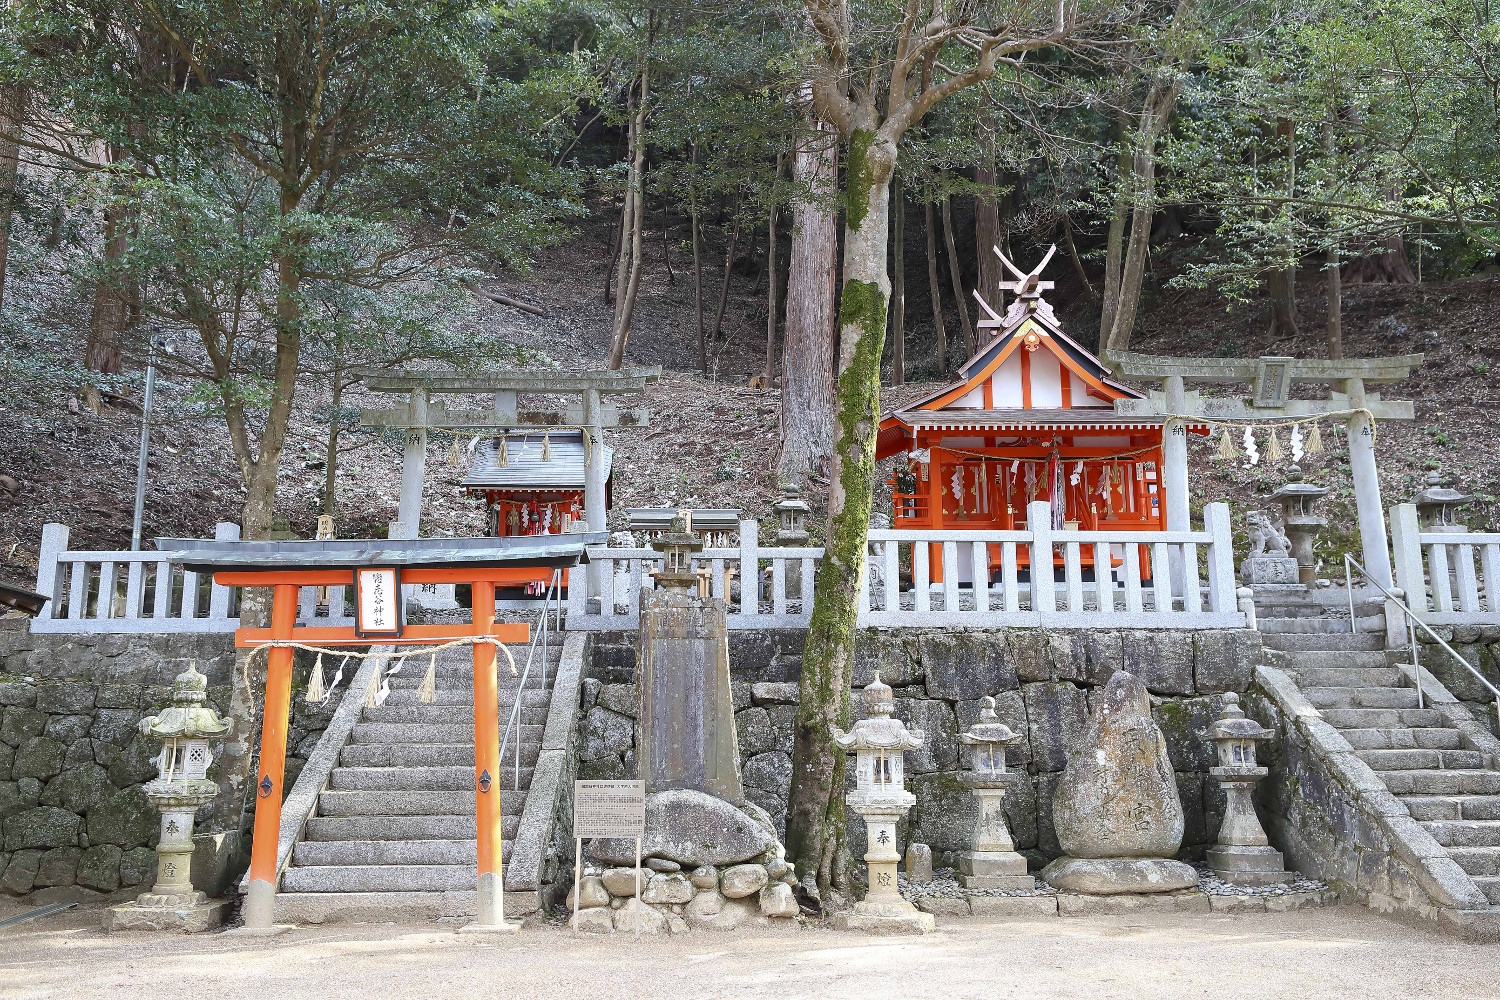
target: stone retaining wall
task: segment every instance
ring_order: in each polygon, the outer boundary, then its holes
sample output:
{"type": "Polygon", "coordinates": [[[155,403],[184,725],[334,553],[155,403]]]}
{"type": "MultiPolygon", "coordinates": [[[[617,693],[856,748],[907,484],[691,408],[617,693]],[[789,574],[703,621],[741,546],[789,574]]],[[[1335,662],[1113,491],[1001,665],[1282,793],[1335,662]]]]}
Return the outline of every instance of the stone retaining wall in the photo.
{"type": "MultiPolygon", "coordinates": [[[[228,709],[235,658],[231,635],[34,635],[19,629],[0,630],[0,891],[13,895],[33,894],[38,902],[110,893],[154,879],[159,818],[140,786],[157,775],[153,758],[159,745],[137,733],[136,723],[169,704],[171,680],[194,660],[209,682],[209,702],[223,715],[228,709]]],[[[289,728],[286,789],[290,787],[342,697],[342,688],[324,705],[309,706],[295,693],[305,690],[308,664],[299,659],[294,675],[293,713],[289,728]]]]}
{"type": "MultiPolygon", "coordinates": [[[[1497,717],[1495,695],[1461,664],[1457,662],[1422,629],[1418,627],[1419,660],[1456,698],[1472,709],[1474,718],[1483,720],[1492,733],[1500,734],[1500,721],[1497,717]]],[[[1500,687],[1500,625],[1484,626],[1434,626],[1432,630],[1453,646],[1454,650],[1496,687],[1500,687]]],[[[1409,647],[1401,661],[1410,661],[1409,647]]]]}
{"type": "MultiPolygon", "coordinates": [[[[1214,752],[1203,734],[1220,709],[1222,693],[1247,691],[1262,646],[1252,631],[1089,630],[901,631],[871,629],[860,633],[853,686],[868,685],[877,670],[894,691],[897,717],[928,734],[927,746],[907,755],[907,773],[918,802],[901,827],[901,839],[929,843],[939,864],[950,864],[954,853],[967,847],[975,815],[975,799],[961,782],[958,734],[975,722],[982,696],[996,696],[999,718],[1024,737],[1011,748],[1011,767],[1027,774],[1007,797],[1006,810],[1017,845],[1036,867],[1061,854],[1052,825],[1051,799],[1070,746],[1086,723],[1091,695],[1118,668],[1136,672],[1159,701],[1153,712],[1166,737],[1186,816],[1183,856],[1197,858],[1216,836],[1224,800],[1209,772],[1214,752]]],[[[791,756],[803,631],[747,631],[730,633],[731,679],[746,797],[768,811],[782,833],[792,771],[791,756]]],[[[598,634],[582,697],[583,729],[579,747],[579,778],[634,777],[635,653],[633,632],[598,634]]],[[[849,824],[855,855],[863,853],[863,825],[849,824]]]]}

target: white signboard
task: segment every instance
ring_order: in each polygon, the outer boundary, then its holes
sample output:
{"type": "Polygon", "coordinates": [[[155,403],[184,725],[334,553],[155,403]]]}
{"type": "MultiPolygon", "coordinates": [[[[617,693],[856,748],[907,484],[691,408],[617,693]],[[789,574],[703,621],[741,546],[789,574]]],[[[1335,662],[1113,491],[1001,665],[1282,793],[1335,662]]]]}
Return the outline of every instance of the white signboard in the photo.
{"type": "Polygon", "coordinates": [[[645,820],[644,781],[636,780],[575,780],[574,832],[575,838],[636,838],[644,836],[645,820]]]}
{"type": "Polygon", "coordinates": [[[360,636],[401,636],[401,595],[398,570],[394,568],[378,568],[374,569],[359,569],[356,574],[357,610],[356,634],[360,636]]]}

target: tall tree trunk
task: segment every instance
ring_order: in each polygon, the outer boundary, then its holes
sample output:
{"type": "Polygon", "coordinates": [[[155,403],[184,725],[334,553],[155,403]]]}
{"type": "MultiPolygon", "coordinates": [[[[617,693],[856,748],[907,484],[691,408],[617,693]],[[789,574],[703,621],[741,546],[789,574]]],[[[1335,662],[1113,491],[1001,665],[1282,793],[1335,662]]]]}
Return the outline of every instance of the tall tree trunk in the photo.
{"type": "MultiPolygon", "coordinates": [[[[765,384],[769,388],[774,384],[776,373],[776,361],[778,302],[777,234],[778,210],[774,201],[770,209],[767,229],[768,239],[767,255],[768,299],[767,338],[764,371],[765,384]]],[[[775,181],[779,185],[784,159],[782,154],[777,154],[775,181]]]]}
{"type": "Polygon", "coordinates": [[[1325,285],[1326,289],[1327,313],[1325,328],[1325,341],[1328,359],[1338,360],[1343,358],[1343,352],[1341,322],[1342,298],[1339,249],[1337,243],[1331,241],[1326,251],[1325,285]]]}
{"type": "Polygon", "coordinates": [[[0,88],[0,308],[3,308],[5,283],[8,267],[8,254],[11,224],[16,203],[19,156],[18,141],[24,126],[25,108],[29,94],[27,88],[17,85],[0,88]]]}
{"type": "Polygon", "coordinates": [[[899,176],[892,179],[891,194],[892,215],[891,296],[891,324],[893,385],[905,385],[905,309],[906,305],[904,253],[904,194],[899,176]]]}
{"type": "Polygon", "coordinates": [[[1295,267],[1273,268],[1265,274],[1264,282],[1268,300],[1268,323],[1271,336],[1281,338],[1294,338],[1299,336],[1295,290],[1295,267]]]}
{"type": "Polygon", "coordinates": [[[1115,160],[1115,192],[1106,239],[1106,255],[1098,350],[1102,354],[1107,351],[1117,312],[1125,253],[1125,234],[1133,203],[1134,181],[1133,159],[1129,151],[1130,135],[1127,113],[1122,109],[1117,113],[1113,130],[1117,148],[1115,160]]]}
{"type": "Polygon", "coordinates": [[[927,265],[937,359],[937,369],[940,376],[948,372],[948,341],[943,315],[937,257],[937,244],[933,209],[930,202],[924,206],[927,247],[927,265]]]}
{"type": "MultiPolygon", "coordinates": [[[[612,330],[618,325],[621,307],[618,298],[628,279],[629,262],[627,252],[630,231],[634,217],[634,203],[636,187],[631,178],[627,175],[627,184],[621,208],[619,225],[616,232],[614,249],[611,256],[611,270],[606,275],[605,302],[615,306],[612,330]]],[[[626,131],[626,160],[633,165],[636,145],[636,88],[633,81],[627,92],[627,114],[629,119],[626,131]]]]}
{"type": "Polygon", "coordinates": [[[643,176],[645,161],[645,123],[649,94],[649,75],[643,60],[640,77],[640,97],[633,127],[634,144],[631,174],[631,199],[633,207],[630,235],[630,265],[628,282],[621,287],[607,368],[615,371],[622,367],[643,268],[644,189],[643,176]]]}
{"type": "Polygon", "coordinates": [[[113,274],[115,263],[124,257],[126,249],[125,228],[112,208],[105,213],[104,252],[106,275],[95,282],[90,319],[85,350],[85,368],[104,374],[118,374],[122,369],[121,347],[124,333],[129,324],[130,294],[113,274]]]}
{"type": "Polygon", "coordinates": [[[1076,275],[1082,288],[1090,299],[1096,302],[1100,301],[1098,292],[1094,289],[1087,274],[1072,235],[1072,229],[1070,216],[1064,214],[1061,220],[1061,228],[1064,242],[1076,275]]]}
{"type": "MultiPolygon", "coordinates": [[[[697,198],[696,186],[695,182],[690,185],[691,235],[694,281],[694,308],[696,335],[697,361],[699,370],[706,373],[708,369],[702,290],[702,273],[700,231],[700,219],[701,213],[697,198]]],[[[697,163],[698,147],[696,141],[691,148],[691,164],[694,169],[697,163]]]]}
{"type": "Polygon", "coordinates": [[[808,193],[793,205],[793,225],[783,341],[782,387],[777,475],[782,482],[802,483],[811,471],[824,472],[833,442],[834,305],[836,296],[837,242],[836,192],[838,145],[831,130],[819,123],[815,132],[799,141],[793,157],[793,177],[808,193]]]}
{"type": "Polygon", "coordinates": [[[951,282],[959,316],[966,350],[969,356],[973,355],[977,349],[973,327],[971,322],[962,280],[961,266],[956,250],[951,211],[951,197],[944,197],[941,212],[951,282]]]}
{"type": "Polygon", "coordinates": [[[1342,280],[1350,284],[1415,283],[1417,278],[1408,258],[1403,237],[1397,234],[1375,244],[1376,249],[1349,260],[1343,266],[1342,280]]]}
{"type": "Polygon", "coordinates": [[[740,230],[740,216],[736,212],[729,241],[726,248],[724,271],[716,307],[712,336],[715,341],[721,336],[723,320],[726,312],[731,276],[740,230]]]}
{"type": "Polygon", "coordinates": [[[325,456],[325,492],[324,513],[332,518],[337,512],[336,495],[336,481],[339,453],[338,448],[341,431],[341,417],[340,413],[341,401],[344,388],[342,365],[337,359],[333,367],[330,404],[330,423],[325,456]]]}
{"type": "MultiPolygon", "coordinates": [[[[975,200],[975,251],[977,259],[976,291],[996,312],[1003,312],[1003,292],[999,286],[1005,277],[1002,264],[993,249],[1002,242],[999,203],[994,193],[979,193],[975,200]]],[[[997,182],[996,153],[996,124],[988,92],[980,91],[980,112],[976,118],[976,129],[980,153],[975,170],[975,182],[992,188],[997,182]]]]}
{"type": "Polygon", "coordinates": [[[874,497],[876,439],[880,412],[880,371],[890,283],[886,267],[889,186],[896,159],[896,143],[857,122],[850,143],[843,279],[839,316],[841,329],[834,452],[824,558],[817,575],[814,608],[806,638],[794,730],[793,778],[787,813],[787,851],[802,873],[815,873],[824,903],[833,903],[832,891],[847,892],[844,835],[845,755],[833,741],[833,729],[850,726],[850,694],[857,602],[867,568],[867,530],[874,497]]]}

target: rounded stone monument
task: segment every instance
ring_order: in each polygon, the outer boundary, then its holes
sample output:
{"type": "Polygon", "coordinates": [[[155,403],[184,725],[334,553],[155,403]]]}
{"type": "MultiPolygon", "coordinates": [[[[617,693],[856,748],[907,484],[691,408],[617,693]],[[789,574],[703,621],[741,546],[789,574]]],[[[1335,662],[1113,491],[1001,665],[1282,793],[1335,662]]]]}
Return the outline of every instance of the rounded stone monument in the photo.
{"type": "Polygon", "coordinates": [[[1138,678],[1124,671],[1115,673],[1098,698],[1089,724],[1067,764],[1052,801],[1055,830],[1065,856],[1053,861],[1042,873],[1043,880],[1060,890],[1099,895],[1172,891],[1196,886],[1197,874],[1191,866],[1171,859],[1179,849],[1184,830],[1184,816],[1164,738],[1151,715],[1147,688],[1138,678]]]}

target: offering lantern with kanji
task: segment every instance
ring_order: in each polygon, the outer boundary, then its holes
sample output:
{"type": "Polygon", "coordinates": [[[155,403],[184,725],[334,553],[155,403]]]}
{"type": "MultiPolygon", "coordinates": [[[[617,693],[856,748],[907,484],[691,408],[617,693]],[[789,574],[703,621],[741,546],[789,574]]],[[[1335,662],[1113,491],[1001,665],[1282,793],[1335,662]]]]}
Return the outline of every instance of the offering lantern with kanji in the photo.
{"type": "Polygon", "coordinates": [[[896,839],[896,824],[915,802],[915,796],[904,788],[904,751],[924,746],[924,733],[908,729],[900,720],[892,717],[894,706],[891,688],[881,682],[878,675],[861,693],[869,717],[858,721],[848,733],[833,727],[836,744],[856,757],[856,791],[846,796],[846,804],[861,815],[866,825],[866,859],[870,883],[866,897],[849,912],[837,915],[836,925],[841,929],[891,933],[926,933],[936,927],[932,915],[917,910],[900,895],[896,873],[901,858],[896,839]]]}

